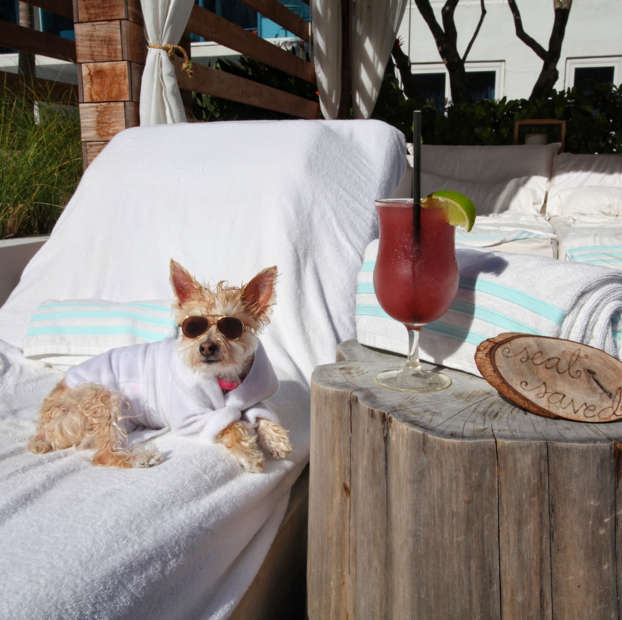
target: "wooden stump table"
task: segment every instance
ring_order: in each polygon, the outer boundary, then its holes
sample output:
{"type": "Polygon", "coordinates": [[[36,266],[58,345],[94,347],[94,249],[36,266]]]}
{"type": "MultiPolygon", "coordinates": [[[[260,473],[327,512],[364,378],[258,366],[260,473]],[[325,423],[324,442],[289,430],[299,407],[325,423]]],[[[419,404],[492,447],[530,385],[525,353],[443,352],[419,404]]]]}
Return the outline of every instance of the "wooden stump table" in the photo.
{"type": "Polygon", "coordinates": [[[310,620],[411,619],[430,620],[513,619],[563,620],[620,619],[618,591],[622,591],[621,525],[618,505],[622,505],[618,441],[622,442],[622,422],[595,425],[538,417],[507,402],[484,379],[446,369],[454,384],[444,392],[415,395],[389,391],[375,383],[375,375],[382,369],[400,366],[405,359],[364,348],[353,340],[339,346],[337,363],[316,368],[312,382],[311,457],[309,511],[308,610],[310,620]]]}

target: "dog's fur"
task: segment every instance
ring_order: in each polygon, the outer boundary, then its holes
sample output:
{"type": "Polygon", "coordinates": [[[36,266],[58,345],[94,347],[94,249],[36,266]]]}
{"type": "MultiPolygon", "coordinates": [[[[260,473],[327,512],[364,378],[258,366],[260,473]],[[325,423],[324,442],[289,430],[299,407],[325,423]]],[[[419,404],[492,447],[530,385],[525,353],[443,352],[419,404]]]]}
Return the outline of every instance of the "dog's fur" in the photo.
{"type": "MultiPolygon", "coordinates": [[[[173,306],[178,324],[182,323],[185,317],[203,315],[225,315],[239,318],[249,327],[237,341],[230,341],[220,334],[213,324],[200,338],[192,339],[182,336],[179,344],[185,364],[203,376],[235,381],[243,380],[251,367],[258,344],[256,333],[268,324],[272,306],[275,302],[276,266],[263,270],[243,287],[232,287],[221,281],[212,289],[199,283],[179,264],[171,260],[170,277],[176,300],[173,306]]],[[[71,447],[82,449],[94,448],[93,465],[125,467],[150,467],[160,462],[162,456],[152,447],[139,445],[127,448],[127,432],[122,427],[124,396],[101,385],[85,384],[71,389],[62,381],[45,400],[40,411],[37,432],[29,439],[28,450],[38,454],[71,447]]],[[[277,459],[290,455],[291,447],[286,430],[272,421],[260,417],[255,430],[250,423],[240,420],[232,423],[216,437],[247,471],[258,472],[263,471],[264,455],[260,447],[277,459]]]]}

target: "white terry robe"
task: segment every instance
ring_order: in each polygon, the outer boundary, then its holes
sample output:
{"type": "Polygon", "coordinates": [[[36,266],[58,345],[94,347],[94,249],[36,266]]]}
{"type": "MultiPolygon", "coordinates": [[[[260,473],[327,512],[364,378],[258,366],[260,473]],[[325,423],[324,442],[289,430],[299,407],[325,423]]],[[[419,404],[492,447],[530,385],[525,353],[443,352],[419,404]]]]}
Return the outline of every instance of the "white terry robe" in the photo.
{"type": "Polygon", "coordinates": [[[206,377],[188,367],[183,361],[175,338],[168,338],[161,341],[113,349],[69,369],[65,378],[66,385],[72,389],[84,383],[93,383],[120,392],[129,406],[129,410],[123,410],[124,424],[128,433],[133,433],[132,444],[160,433],[144,432],[144,428],[171,432],[182,435],[198,433],[203,440],[213,443],[217,435],[233,422],[242,419],[256,426],[257,418],[264,418],[279,423],[276,415],[264,400],[275,394],[279,388],[279,381],[260,341],[249,374],[239,386],[224,394],[215,376],[206,377]]]}

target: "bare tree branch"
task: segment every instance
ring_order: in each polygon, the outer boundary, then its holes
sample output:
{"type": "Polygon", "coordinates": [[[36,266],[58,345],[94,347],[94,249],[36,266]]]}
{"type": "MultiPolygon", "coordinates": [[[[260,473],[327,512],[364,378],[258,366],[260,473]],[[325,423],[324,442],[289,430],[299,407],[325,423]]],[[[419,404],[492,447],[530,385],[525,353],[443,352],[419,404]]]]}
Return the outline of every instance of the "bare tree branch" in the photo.
{"type": "Polygon", "coordinates": [[[458,36],[454,18],[455,10],[459,1],[460,0],[447,0],[441,12],[442,16],[443,27],[446,35],[453,46],[457,46],[457,38],[458,36]]]}
{"type": "MultiPolygon", "coordinates": [[[[516,36],[527,45],[543,60],[547,60],[547,51],[536,41],[525,32],[522,23],[521,15],[515,0],[508,0],[508,3],[512,12],[515,24],[516,36]]],[[[562,2],[565,0],[554,0],[554,2],[562,2]]]]}
{"type": "Polygon", "coordinates": [[[421,14],[431,31],[437,43],[441,40],[445,40],[445,33],[437,21],[432,8],[428,0],[414,0],[421,14]]]}
{"type": "Polygon", "coordinates": [[[464,54],[463,55],[462,60],[466,63],[467,58],[473,44],[478,35],[482,25],[487,12],[485,6],[485,0],[481,0],[481,16],[475,31],[468,45],[464,54]]]}

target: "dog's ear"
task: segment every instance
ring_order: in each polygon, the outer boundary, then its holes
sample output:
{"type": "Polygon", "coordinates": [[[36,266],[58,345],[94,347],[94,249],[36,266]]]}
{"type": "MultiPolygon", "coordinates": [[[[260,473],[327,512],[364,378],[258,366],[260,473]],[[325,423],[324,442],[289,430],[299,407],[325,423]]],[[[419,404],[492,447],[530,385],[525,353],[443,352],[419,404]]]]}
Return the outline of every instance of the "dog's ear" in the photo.
{"type": "Polygon", "coordinates": [[[178,263],[171,258],[170,265],[170,279],[172,287],[180,305],[184,305],[188,301],[201,289],[201,285],[191,276],[189,272],[178,263]]]}
{"type": "Polygon", "coordinates": [[[275,287],[277,276],[277,267],[274,266],[261,271],[249,282],[242,288],[242,299],[250,311],[258,318],[264,317],[276,300],[275,287]]]}

